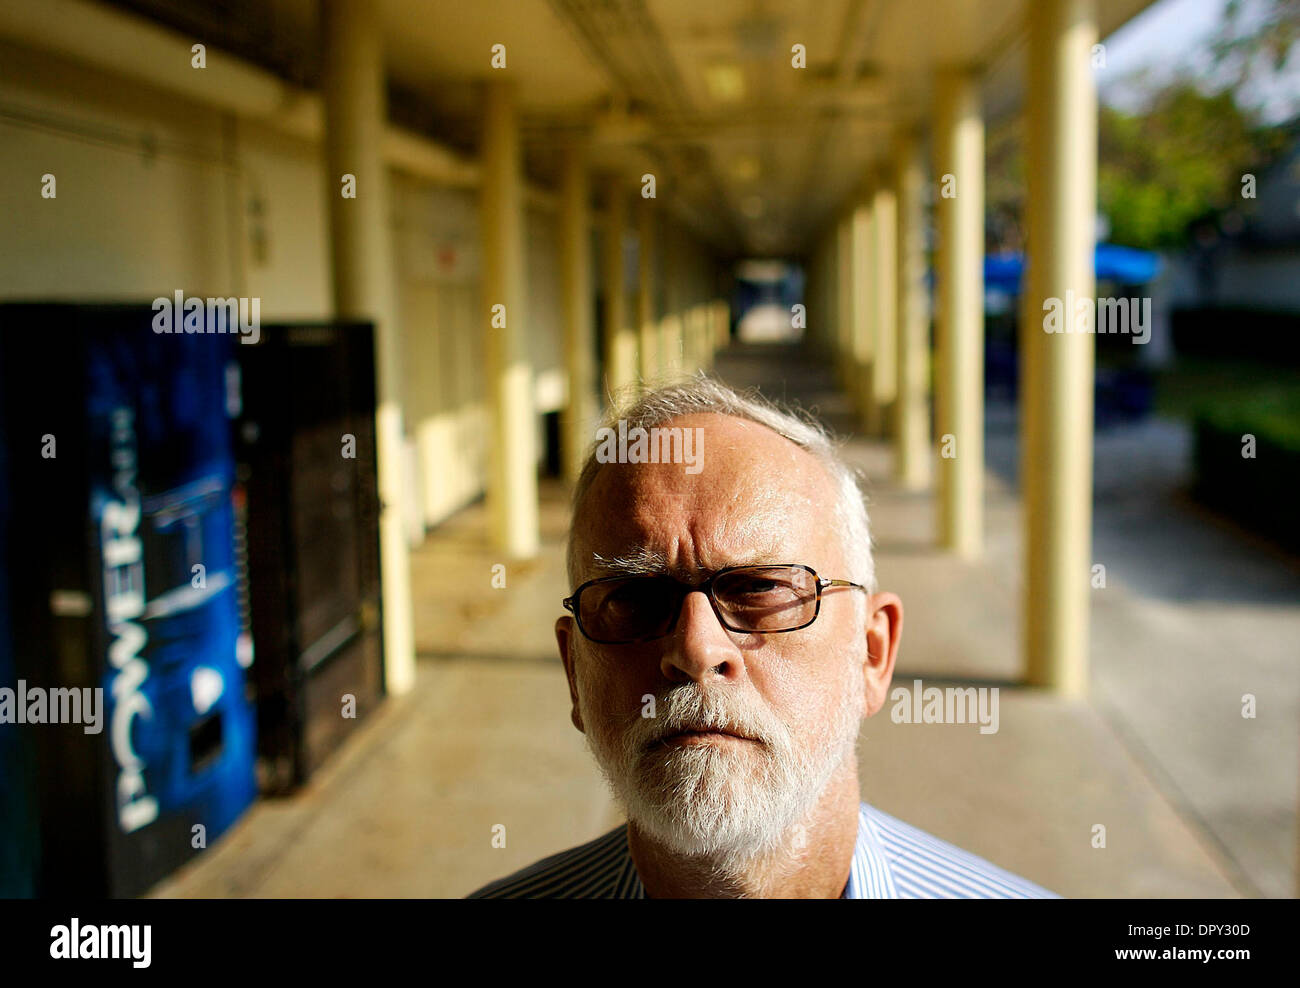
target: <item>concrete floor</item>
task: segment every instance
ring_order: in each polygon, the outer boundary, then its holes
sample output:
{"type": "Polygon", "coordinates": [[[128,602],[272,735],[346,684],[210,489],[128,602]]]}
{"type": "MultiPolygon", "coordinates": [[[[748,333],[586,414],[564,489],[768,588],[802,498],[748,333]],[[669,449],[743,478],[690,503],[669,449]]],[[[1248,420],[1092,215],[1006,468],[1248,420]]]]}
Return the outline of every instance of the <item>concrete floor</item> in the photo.
{"type": "MultiPolygon", "coordinates": [[[[881,584],[902,594],[907,618],[895,684],[972,682],[1001,687],[1000,730],[984,736],[975,725],[895,725],[886,708],[865,725],[859,748],[864,798],[891,813],[1066,896],[1171,897],[1289,896],[1294,894],[1300,620],[1300,569],[1295,561],[1205,515],[1178,494],[1186,462],[1186,435],[1162,422],[1098,437],[1095,557],[1108,566],[1107,588],[1094,592],[1091,699],[1074,703],[1018,686],[1020,523],[1014,488],[1014,431],[991,409],[985,557],[964,564],[933,550],[934,500],[892,488],[885,444],[854,439],[845,450],[868,478],[881,584]],[[1240,695],[1258,696],[1258,718],[1242,719],[1240,695]],[[1092,847],[1096,824],[1106,827],[1106,848],[1092,847]]],[[[298,795],[260,802],[208,852],[154,890],[158,896],[458,897],[496,877],[606,831],[622,819],[568,715],[568,696],[551,629],[566,589],[562,556],[567,504],[557,484],[542,489],[543,550],[537,561],[506,566],[506,588],[494,589],[483,504],[472,505],[436,530],[412,558],[419,668],[414,692],[388,702],[298,795]],[[505,847],[493,846],[496,825],[505,826],[505,847]]],[[[728,380],[802,402],[843,430],[849,409],[823,370],[785,351],[738,347],[722,356],[717,371],[728,380]]]]}

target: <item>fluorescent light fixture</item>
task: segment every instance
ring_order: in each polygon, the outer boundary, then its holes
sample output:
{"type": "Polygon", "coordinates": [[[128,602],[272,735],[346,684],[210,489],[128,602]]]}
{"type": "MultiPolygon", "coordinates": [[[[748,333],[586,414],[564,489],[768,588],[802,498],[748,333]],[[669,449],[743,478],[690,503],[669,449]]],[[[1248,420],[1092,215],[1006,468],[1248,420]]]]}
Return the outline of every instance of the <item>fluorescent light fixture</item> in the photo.
{"type": "Polygon", "coordinates": [[[743,70],[737,64],[719,63],[704,68],[705,83],[711,97],[716,101],[722,103],[730,103],[740,101],[744,96],[746,87],[743,70]]]}

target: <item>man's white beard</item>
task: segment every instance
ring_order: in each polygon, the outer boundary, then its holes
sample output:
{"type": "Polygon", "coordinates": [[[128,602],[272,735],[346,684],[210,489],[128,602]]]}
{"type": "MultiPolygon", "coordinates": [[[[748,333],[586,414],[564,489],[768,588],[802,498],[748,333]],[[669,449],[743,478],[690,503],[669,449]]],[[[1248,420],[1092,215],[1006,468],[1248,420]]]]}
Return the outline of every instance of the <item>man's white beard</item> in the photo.
{"type": "Polygon", "coordinates": [[[588,744],[629,820],[654,840],[680,855],[701,858],[719,875],[740,875],[748,862],[780,850],[823,793],[834,774],[854,750],[861,723],[861,690],[846,688],[829,729],[802,748],[789,729],[750,689],[744,694],[731,687],[703,688],[693,682],[675,686],[655,698],[655,718],[639,718],[619,737],[587,731],[588,744]],[[671,747],[654,743],[657,739],[686,728],[724,728],[765,742],[730,741],[671,747]]]}

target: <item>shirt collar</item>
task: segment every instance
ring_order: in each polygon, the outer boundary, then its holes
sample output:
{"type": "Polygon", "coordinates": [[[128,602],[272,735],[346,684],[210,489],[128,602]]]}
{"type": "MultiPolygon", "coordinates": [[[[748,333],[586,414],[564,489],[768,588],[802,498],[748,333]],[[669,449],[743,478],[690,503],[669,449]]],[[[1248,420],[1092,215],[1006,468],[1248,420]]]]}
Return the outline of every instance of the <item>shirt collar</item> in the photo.
{"type": "MultiPolygon", "coordinates": [[[[880,844],[865,804],[859,804],[858,829],[848,880],[840,898],[847,899],[896,898],[897,892],[887,858],[880,844]]],[[[645,890],[637,872],[627,845],[625,828],[625,854],[623,864],[613,876],[607,894],[616,898],[646,898],[645,890]]]]}
{"type": "Polygon", "coordinates": [[[898,894],[887,857],[882,847],[866,803],[860,803],[858,818],[858,833],[848,881],[842,899],[898,898],[898,894]]]}

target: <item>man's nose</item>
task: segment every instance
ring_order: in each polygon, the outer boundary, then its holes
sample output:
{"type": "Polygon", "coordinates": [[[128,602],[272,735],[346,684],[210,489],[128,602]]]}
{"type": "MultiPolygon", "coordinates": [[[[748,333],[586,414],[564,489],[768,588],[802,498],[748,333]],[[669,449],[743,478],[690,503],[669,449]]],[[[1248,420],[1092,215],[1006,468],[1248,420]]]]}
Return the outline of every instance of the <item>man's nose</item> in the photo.
{"type": "Polygon", "coordinates": [[[666,648],[661,661],[662,674],[671,681],[680,682],[691,680],[698,682],[715,677],[732,679],[744,674],[743,654],[719,619],[706,593],[697,590],[689,593],[684,598],[674,631],[665,639],[666,648]]]}

